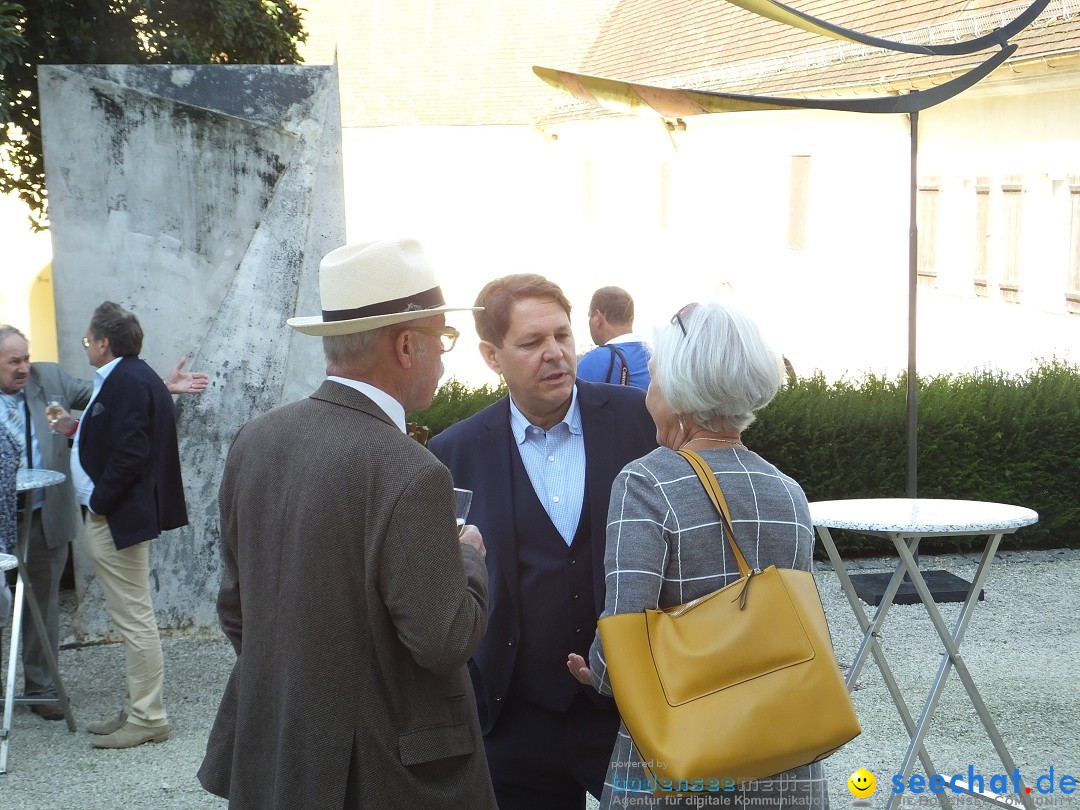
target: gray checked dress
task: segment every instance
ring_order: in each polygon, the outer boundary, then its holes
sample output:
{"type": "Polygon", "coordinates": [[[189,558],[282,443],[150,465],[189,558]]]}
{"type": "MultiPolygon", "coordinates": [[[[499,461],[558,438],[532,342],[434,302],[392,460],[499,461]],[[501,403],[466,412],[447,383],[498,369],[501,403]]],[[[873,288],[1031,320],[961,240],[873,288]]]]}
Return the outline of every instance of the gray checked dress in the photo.
{"type": "MultiPolygon", "coordinates": [[[[721,528],[721,519],[689,463],[670,449],[662,447],[627,465],[613,483],[608,517],[606,555],[606,605],[602,616],[674,606],[704,595],[739,579],[738,566],[721,528]]],[[[719,448],[701,453],[717,477],[728,502],[739,545],[750,567],[775,566],[810,571],[814,538],[806,497],[798,484],[751,450],[719,448]]],[[[600,807],[647,806],[668,807],[695,806],[828,809],[828,793],[822,765],[818,763],[752,782],[726,786],[729,790],[692,796],[693,803],[676,803],[673,797],[652,797],[638,752],[623,726],[619,731],[606,779],[600,807]]],[[[594,685],[602,694],[612,694],[602,647],[598,634],[589,653],[594,685]]]]}
{"type": "MultiPolygon", "coordinates": [[[[0,422],[0,553],[12,553],[16,542],[16,533],[17,517],[16,474],[20,464],[21,446],[4,425],[0,422]]],[[[0,617],[0,626],[4,626],[6,617],[0,617]]],[[[1,583],[0,587],[7,587],[1,583]]]]}

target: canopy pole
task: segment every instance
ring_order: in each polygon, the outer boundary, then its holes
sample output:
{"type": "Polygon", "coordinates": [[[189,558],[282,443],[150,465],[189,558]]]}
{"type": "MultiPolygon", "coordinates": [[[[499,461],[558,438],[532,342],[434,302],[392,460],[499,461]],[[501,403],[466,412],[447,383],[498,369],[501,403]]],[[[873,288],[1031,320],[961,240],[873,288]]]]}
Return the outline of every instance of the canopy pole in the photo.
{"type": "Polygon", "coordinates": [[[909,113],[910,131],[909,238],[908,313],[907,408],[906,433],[907,454],[906,477],[907,498],[917,498],[917,415],[918,407],[916,361],[918,262],[917,196],[918,111],[909,113]]]}

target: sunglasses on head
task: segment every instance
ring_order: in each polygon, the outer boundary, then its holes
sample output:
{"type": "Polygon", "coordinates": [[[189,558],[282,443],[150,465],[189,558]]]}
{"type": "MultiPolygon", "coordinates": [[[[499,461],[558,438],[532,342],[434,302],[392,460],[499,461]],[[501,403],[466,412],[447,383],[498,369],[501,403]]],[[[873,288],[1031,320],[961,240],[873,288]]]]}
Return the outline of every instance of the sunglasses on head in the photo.
{"type": "Polygon", "coordinates": [[[687,336],[687,330],[683,318],[695,309],[699,304],[695,301],[684,306],[679,310],[675,314],[671,319],[670,324],[678,324],[684,336],[687,336]]]}

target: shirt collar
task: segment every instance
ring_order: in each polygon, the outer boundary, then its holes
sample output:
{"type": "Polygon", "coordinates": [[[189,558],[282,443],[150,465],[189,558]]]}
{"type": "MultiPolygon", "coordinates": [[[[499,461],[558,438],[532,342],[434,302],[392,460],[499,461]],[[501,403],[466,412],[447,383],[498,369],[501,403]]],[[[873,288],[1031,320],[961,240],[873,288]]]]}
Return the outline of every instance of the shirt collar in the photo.
{"type": "Polygon", "coordinates": [[[605,345],[624,343],[646,343],[643,337],[642,337],[632,332],[612,337],[605,345]]]}
{"type": "Polygon", "coordinates": [[[116,358],[108,363],[96,369],[94,376],[98,378],[103,382],[115,368],[123,358],[122,356],[116,358]]]}
{"type": "MultiPolygon", "coordinates": [[[[513,395],[510,395],[510,424],[516,443],[520,445],[525,441],[527,429],[534,426],[537,430],[542,430],[531,423],[520,410],[514,401],[513,395]]],[[[580,410],[577,402],[578,390],[576,384],[572,391],[571,403],[563,419],[548,431],[552,430],[559,424],[566,424],[570,434],[582,434],[580,410]]]]}
{"type": "Polygon", "coordinates": [[[7,418],[6,412],[12,408],[23,410],[24,406],[23,404],[27,401],[24,388],[14,394],[8,394],[0,390],[0,403],[3,403],[4,412],[0,412],[0,418],[5,419],[7,418]]]}
{"type": "Polygon", "coordinates": [[[406,432],[405,412],[403,406],[389,394],[368,383],[353,379],[330,375],[328,379],[356,390],[370,398],[392,421],[402,432],[406,432]]]}

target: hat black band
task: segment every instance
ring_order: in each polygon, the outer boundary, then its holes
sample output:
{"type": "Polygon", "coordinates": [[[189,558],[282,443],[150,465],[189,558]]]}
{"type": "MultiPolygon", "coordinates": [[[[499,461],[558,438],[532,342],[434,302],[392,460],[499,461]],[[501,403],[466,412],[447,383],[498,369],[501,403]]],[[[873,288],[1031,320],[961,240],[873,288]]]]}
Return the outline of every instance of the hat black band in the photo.
{"type": "Polygon", "coordinates": [[[440,287],[436,287],[410,296],[357,308],[344,310],[322,310],[323,322],[333,322],[351,320],[361,318],[395,314],[429,309],[445,305],[444,299],[440,287]]]}

